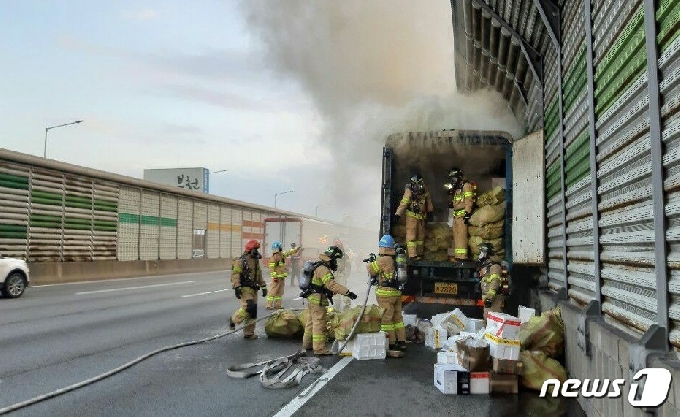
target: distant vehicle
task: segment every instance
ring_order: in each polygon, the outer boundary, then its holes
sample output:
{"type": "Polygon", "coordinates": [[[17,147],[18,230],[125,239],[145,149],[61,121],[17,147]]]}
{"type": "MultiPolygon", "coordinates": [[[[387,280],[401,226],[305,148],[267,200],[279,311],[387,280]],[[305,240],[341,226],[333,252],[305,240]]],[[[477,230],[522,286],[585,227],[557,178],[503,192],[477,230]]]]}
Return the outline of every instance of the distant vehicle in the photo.
{"type": "Polygon", "coordinates": [[[3,281],[0,281],[0,291],[4,297],[11,298],[18,298],[23,294],[30,281],[29,274],[29,269],[27,263],[22,259],[0,256],[0,277],[3,281]]]}
{"type": "Polygon", "coordinates": [[[271,243],[275,241],[280,241],[285,251],[290,249],[290,243],[295,243],[304,249],[301,253],[302,263],[306,260],[313,260],[317,258],[319,254],[324,252],[328,246],[332,244],[333,240],[338,234],[338,226],[332,223],[311,219],[296,217],[280,216],[282,217],[272,217],[264,219],[264,229],[263,260],[267,262],[272,253],[271,243]]]}
{"type": "Polygon", "coordinates": [[[192,252],[192,258],[203,258],[204,256],[204,250],[202,249],[194,249],[192,252]]]}

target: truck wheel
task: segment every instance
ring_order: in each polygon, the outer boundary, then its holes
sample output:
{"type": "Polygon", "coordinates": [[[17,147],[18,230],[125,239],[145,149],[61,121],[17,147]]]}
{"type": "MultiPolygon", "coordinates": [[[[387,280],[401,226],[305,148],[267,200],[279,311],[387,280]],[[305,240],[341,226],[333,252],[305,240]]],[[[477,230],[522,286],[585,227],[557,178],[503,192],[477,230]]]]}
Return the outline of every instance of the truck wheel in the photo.
{"type": "Polygon", "coordinates": [[[17,272],[12,272],[6,279],[4,285],[2,289],[2,293],[5,297],[10,298],[17,298],[21,296],[24,292],[26,287],[26,281],[21,273],[17,272]]]}

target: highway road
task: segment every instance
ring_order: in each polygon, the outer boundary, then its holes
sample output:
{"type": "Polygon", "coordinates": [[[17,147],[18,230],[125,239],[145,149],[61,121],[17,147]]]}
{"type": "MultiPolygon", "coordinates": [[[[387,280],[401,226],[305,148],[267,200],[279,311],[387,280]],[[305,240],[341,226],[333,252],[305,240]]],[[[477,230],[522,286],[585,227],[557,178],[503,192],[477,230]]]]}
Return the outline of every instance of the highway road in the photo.
{"type": "MultiPolygon", "coordinates": [[[[298,388],[264,390],[257,378],[235,379],[228,377],[225,370],[232,365],[284,356],[300,349],[300,340],[268,340],[260,322],[257,331],[261,336],[258,340],[245,340],[240,333],[158,354],[112,376],[84,387],[11,412],[11,416],[311,416],[458,415],[462,416],[581,415],[574,402],[537,399],[535,394],[500,396],[445,396],[434,387],[432,377],[436,354],[421,345],[410,345],[405,359],[378,361],[357,361],[350,358],[324,357],[321,364],[330,371],[323,375],[307,375],[298,388]]],[[[0,299],[0,410],[104,373],[160,348],[207,338],[227,332],[226,319],[238,306],[228,279],[228,271],[79,283],[29,288],[24,296],[14,300],[0,299]]],[[[288,307],[302,307],[293,288],[289,287],[284,301],[288,307]]],[[[261,299],[259,316],[268,314],[261,299]]],[[[354,285],[355,292],[364,292],[354,285]]]]}

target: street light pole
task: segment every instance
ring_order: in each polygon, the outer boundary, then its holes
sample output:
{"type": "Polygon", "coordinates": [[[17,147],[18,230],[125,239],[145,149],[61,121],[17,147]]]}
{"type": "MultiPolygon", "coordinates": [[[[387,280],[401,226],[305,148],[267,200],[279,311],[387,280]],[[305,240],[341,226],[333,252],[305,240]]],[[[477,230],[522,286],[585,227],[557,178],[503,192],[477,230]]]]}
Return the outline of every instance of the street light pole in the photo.
{"type": "Polygon", "coordinates": [[[46,158],[46,150],[48,131],[51,129],[77,124],[81,123],[84,120],[77,120],[73,122],[60,125],[53,126],[47,127],[45,129],[44,150],[44,156],[42,157],[46,158]]]}
{"type": "Polygon", "coordinates": [[[287,191],[276,193],[274,195],[274,208],[277,208],[277,196],[280,195],[294,192],[294,190],[292,189],[287,191]]]}

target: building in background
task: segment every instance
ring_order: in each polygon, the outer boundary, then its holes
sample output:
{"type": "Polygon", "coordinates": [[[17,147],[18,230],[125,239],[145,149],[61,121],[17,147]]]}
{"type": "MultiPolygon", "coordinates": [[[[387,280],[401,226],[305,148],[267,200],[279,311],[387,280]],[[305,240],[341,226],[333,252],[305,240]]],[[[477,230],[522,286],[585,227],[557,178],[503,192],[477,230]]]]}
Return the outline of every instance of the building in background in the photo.
{"type": "Polygon", "coordinates": [[[146,169],[144,170],[143,175],[144,180],[194,191],[209,193],[209,169],[202,167],[191,167],[189,168],[146,169]]]}

